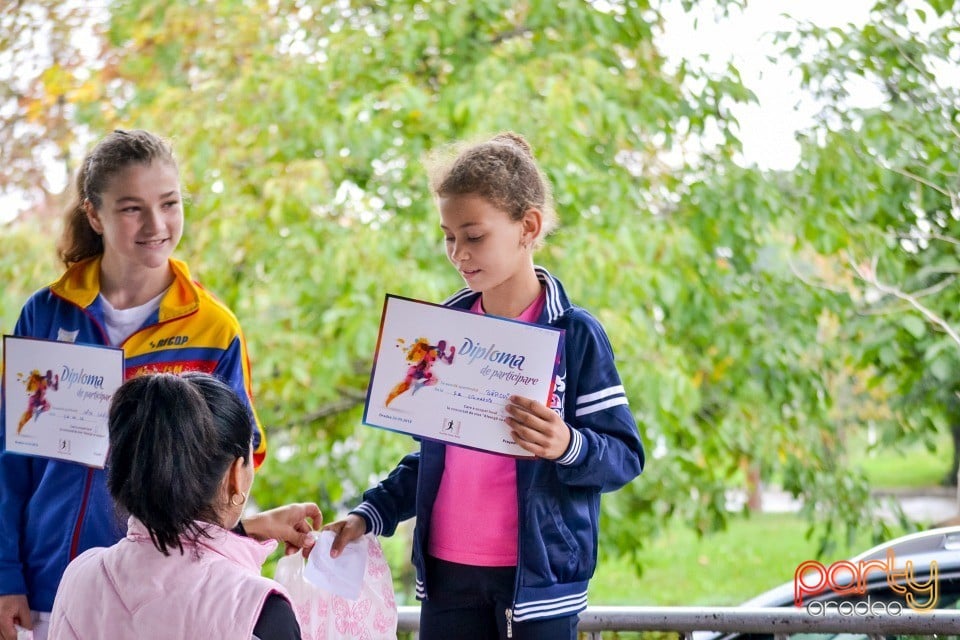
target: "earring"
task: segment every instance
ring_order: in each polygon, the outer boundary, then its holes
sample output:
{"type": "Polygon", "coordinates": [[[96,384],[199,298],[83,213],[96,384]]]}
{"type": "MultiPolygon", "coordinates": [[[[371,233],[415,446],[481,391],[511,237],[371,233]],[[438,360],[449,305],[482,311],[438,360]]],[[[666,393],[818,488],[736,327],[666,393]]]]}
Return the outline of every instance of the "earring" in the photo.
{"type": "Polygon", "coordinates": [[[246,503],[247,498],[247,494],[240,492],[239,494],[235,494],[231,497],[230,504],[234,506],[241,506],[246,503]],[[239,496],[240,500],[238,502],[237,499],[239,496]]]}

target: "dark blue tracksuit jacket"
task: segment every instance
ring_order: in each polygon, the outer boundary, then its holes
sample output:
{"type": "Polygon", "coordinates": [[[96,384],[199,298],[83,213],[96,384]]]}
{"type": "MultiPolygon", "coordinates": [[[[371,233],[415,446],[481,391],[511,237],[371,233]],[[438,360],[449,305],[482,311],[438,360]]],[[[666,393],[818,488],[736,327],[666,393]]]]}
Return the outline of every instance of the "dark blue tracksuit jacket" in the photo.
{"type": "MultiPolygon", "coordinates": [[[[596,568],[600,493],[619,489],[642,472],[645,453],[615,364],[612,350],[601,324],[585,310],[571,305],[560,282],[539,266],[536,273],[546,289],[546,302],[538,323],[565,330],[564,343],[555,384],[553,405],[571,429],[571,443],[560,460],[522,459],[516,460],[519,515],[518,564],[512,618],[516,622],[576,614],[586,608],[588,582],[596,568]]],[[[400,522],[416,515],[412,557],[417,576],[417,599],[428,599],[433,585],[426,582],[425,560],[431,515],[443,472],[446,447],[443,443],[423,440],[419,451],[406,456],[385,480],[363,494],[364,502],[353,511],[365,519],[369,533],[391,536],[400,522]]],[[[465,288],[443,303],[448,306],[469,310],[480,294],[465,288]]]]}

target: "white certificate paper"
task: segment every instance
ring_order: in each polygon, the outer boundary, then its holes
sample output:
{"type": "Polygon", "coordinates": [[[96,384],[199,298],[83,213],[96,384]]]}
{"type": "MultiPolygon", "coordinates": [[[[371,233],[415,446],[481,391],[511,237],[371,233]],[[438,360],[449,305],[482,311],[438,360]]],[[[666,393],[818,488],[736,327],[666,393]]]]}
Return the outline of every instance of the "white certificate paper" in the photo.
{"type": "Polygon", "coordinates": [[[124,379],[124,355],[122,349],[35,339],[5,335],[3,377],[6,450],[16,453],[62,459],[100,468],[104,466],[108,448],[108,408],[113,395],[124,379]]]}
{"type": "Polygon", "coordinates": [[[563,330],[460,310],[388,294],[384,305],[374,364],[365,404],[363,420],[365,424],[465,447],[518,457],[533,457],[511,439],[504,408],[510,395],[520,395],[551,406],[555,373],[563,342],[563,330]]]}

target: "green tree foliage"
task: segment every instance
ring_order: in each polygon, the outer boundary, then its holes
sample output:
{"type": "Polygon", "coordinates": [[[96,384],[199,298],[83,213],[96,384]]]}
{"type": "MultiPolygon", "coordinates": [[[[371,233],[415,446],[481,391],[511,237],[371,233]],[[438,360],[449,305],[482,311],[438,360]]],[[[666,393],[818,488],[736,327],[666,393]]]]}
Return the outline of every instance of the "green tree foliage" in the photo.
{"type": "MultiPolygon", "coordinates": [[[[868,23],[827,30],[804,23],[795,31],[781,36],[786,52],[800,60],[805,85],[823,99],[824,108],[814,129],[808,133],[801,164],[794,176],[799,243],[808,243],[829,258],[833,274],[842,274],[847,301],[842,337],[861,366],[875,372],[871,384],[889,389],[895,420],[886,422],[885,438],[890,442],[919,437],[932,446],[934,433],[950,429],[960,446],[960,338],[958,334],[958,232],[960,228],[960,79],[955,75],[960,54],[959,2],[949,1],[906,2],[882,0],[874,4],[868,23]],[[874,86],[883,98],[872,104],[857,106],[851,88],[874,86]]],[[[957,456],[955,447],[953,469],[946,480],[956,484],[957,456]]]]}
{"type": "MultiPolygon", "coordinates": [[[[834,401],[860,366],[847,355],[849,295],[804,283],[824,260],[798,238],[825,254],[842,245],[855,198],[876,195],[850,181],[851,167],[829,167],[830,155],[811,148],[801,171],[810,176],[772,175],[732,163],[739,146],[730,107],[754,99],[733,68],[711,75],[689,61],[668,65],[653,40],[662,23],[660,2],[553,0],[468,2],[219,0],[215,2],[118,1],[67,20],[42,0],[16,3],[78,31],[91,28],[99,47],[91,62],[69,52],[54,54],[20,90],[14,116],[32,124],[75,170],[76,145],[114,127],[143,127],[171,136],[180,154],[183,183],[190,196],[181,253],[200,280],[236,310],[251,343],[256,399],[273,451],[254,488],[262,506],[316,497],[330,518],[414,446],[411,439],[360,425],[360,411],[385,292],[438,301],[461,284],[445,259],[423,158],[448,143],[510,129],[526,134],[553,184],[562,225],[537,260],[563,278],[573,298],[605,323],[648,450],[648,467],[641,479],[604,500],[603,544],[608,553],[630,553],[669,518],[681,518],[703,533],[725,524],[729,490],[748,486],[744,466],[755,466],[806,499],[810,516],[828,522],[871,523],[865,484],[842,465],[844,409],[834,401]],[[717,148],[677,163],[669,159],[706,133],[719,134],[717,148]],[[63,105],[57,126],[35,116],[48,104],[63,105]]],[[[13,225],[30,249],[9,242],[6,228],[0,266],[15,285],[4,292],[3,320],[9,327],[24,296],[43,282],[19,263],[36,259],[52,234],[18,231],[25,222],[13,225]]],[[[20,52],[23,40],[7,39],[0,51],[20,52]]],[[[10,145],[8,129],[0,131],[0,149],[10,145]]],[[[873,142],[895,145],[880,131],[873,142]]],[[[721,11],[741,3],[719,0],[721,11]]],[[[880,240],[865,230],[857,238],[880,240]]]]}

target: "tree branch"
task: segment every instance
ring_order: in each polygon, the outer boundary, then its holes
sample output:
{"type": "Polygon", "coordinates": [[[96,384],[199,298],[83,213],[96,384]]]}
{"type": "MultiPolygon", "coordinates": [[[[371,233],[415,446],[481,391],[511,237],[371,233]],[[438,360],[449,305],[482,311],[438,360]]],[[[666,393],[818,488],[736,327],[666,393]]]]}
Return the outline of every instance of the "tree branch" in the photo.
{"type": "Polygon", "coordinates": [[[939,193],[952,199],[953,195],[950,191],[924,178],[904,169],[891,166],[886,166],[885,168],[926,186],[938,192],[939,193]]]}
{"type": "Polygon", "coordinates": [[[876,275],[878,258],[873,257],[869,266],[858,265],[852,256],[848,256],[848,261],[851,267],[860,279],[872,286],[882,293],[893,296],[906,302],[920,313],[929,321],[943,330],[960,347],[960,335],[942,318],[921,303],[916,296],[905,292],[894,286],[880,282],[876,275]]]}
{"type": "Polygon", "coordinates": [[[310,424],[331,416],[348,411],[363,403],[365,399],[365,394],[353,389],[342,388],[337,390],[342,394],[340,399],[322,406],[316,410],[291,421],[282,426],[281,429],[288,430],[295,426],[310,424]]]}
{"type": "MultiPolygon", "coordinates": [[[[957,279],[957,275],[952,275],[925,289],[918,290],[911,295],[915,298],[920,298],[938,293],[950,285],[957,279]]],[[[886,307],[860,310],[859,313],[866,315],[885,315],[893,313],[901,312],[910,308],[910,304],[901,304],[903,305],[889,306],[886,307]]]]}
{"type": "Polygon", "coordinates": [[[532,29],[523,25],[520,25],[508,31],[497,33],[490,41],[490,45],[496,45],[513,38],[532,33],[532,29]]]}

